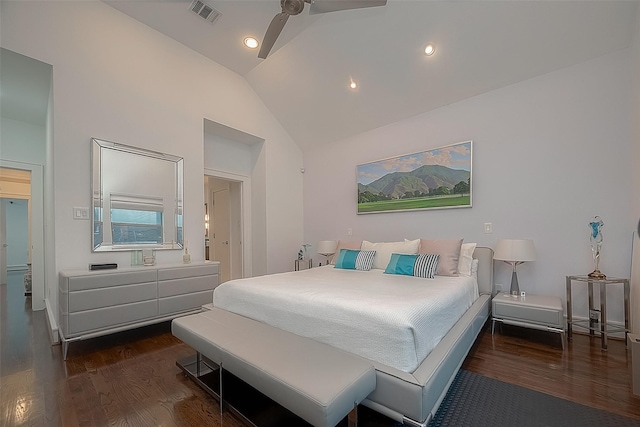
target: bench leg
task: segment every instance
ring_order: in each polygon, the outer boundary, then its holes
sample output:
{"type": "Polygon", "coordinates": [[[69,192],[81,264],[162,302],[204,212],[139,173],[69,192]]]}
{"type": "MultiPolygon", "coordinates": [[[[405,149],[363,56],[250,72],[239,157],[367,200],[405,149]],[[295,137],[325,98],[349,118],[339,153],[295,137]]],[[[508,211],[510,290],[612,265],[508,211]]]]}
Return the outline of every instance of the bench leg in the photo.
{"type": "Polygon", "coordinates": [[[220,413],[221,417],[223,415],[225,410],[224,407],[223,386],[223,368],[222,363],[220,363],[219,368],[219,397],[220,413]]]}
{"type": "Polygon", "coordinates": [[[358,406],[356,402],[353,408],[347,416],[348,422],[348,427],[357,427],[358,423],[358,409],[357,411],[358,406]]]}

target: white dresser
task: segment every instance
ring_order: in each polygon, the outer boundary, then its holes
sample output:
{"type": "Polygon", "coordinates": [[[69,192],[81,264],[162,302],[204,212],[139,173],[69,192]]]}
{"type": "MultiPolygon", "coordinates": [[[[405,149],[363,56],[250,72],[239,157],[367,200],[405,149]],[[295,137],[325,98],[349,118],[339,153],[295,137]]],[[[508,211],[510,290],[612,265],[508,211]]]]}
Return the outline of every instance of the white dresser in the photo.
{"type": "Polygon", "coordinates": [[[96,271],[80,270],[60,271],[59,276],[59,320],[60,334],[63,346],[63,355],[65,360],[69,342],[95,337],[168,320],[178,316],[200,311],[202,306],[212,302],[212,292],[219,283],[219,263],[215,262],[155,266],[96,271]]]}

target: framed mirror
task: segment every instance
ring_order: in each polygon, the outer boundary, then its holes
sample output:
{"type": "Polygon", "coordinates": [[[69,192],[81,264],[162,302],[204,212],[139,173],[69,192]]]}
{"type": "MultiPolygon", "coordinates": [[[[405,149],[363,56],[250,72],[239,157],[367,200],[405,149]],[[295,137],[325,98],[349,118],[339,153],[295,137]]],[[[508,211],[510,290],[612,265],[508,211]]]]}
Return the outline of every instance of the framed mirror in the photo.
{"type": "Polygon", "coordinates": [[[183,158],[175,156],[93,138],[92,143],[92,251],[126,251],[146,249],[183,249],[183,158]]]}

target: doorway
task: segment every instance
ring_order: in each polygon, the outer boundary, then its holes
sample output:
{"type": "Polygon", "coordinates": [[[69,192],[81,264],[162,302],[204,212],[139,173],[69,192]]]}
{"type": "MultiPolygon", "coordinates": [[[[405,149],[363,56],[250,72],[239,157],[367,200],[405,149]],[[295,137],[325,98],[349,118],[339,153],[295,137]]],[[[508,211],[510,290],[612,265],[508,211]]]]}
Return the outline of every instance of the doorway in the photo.
{"type": "Polygon", "coordinates": [[[7,278],[10,273],[14,275],[25,275],[23,269],[31,267],[31,306],[33,310],[41,310],[45,308],[44,273],[44,264],[43,199],[42,167],[38,165],[0,160],[0,250],[0,274],[3,284],[7,283],[7,278]]]}
{"type": "Polygon", "coordinates": [[[7,285],[7,275],[9,271],[24,275],[31,264],[30,243],[30,228],[29,224],[30,214],[31,182],[31,175],[29,171],[16,169],[0,168],[0,284],[7,285]]]}
{"type": "Polygon", "coordinates": [[[205,240],[205,259],[220,262],[220,283],[235,279],[244,277],[243,258],[243,249],[242,192],[243,186],[242,182],[213,176],[205,175],[205,222],[204,226],[205,240]]]}

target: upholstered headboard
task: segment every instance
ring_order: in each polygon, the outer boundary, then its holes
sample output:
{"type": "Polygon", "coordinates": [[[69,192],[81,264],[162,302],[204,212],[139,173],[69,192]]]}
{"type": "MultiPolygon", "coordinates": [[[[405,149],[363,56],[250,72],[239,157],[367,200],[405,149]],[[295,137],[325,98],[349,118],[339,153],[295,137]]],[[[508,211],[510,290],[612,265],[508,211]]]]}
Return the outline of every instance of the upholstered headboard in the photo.
{"type": "Polygon", "coordinates": [[[486,247],[476,247],[473,256],[474,259],[478,259],[478,273],[477,271],[479,292],[481,294],[492,294],[493,290],[493,249],[486,247]]]}

